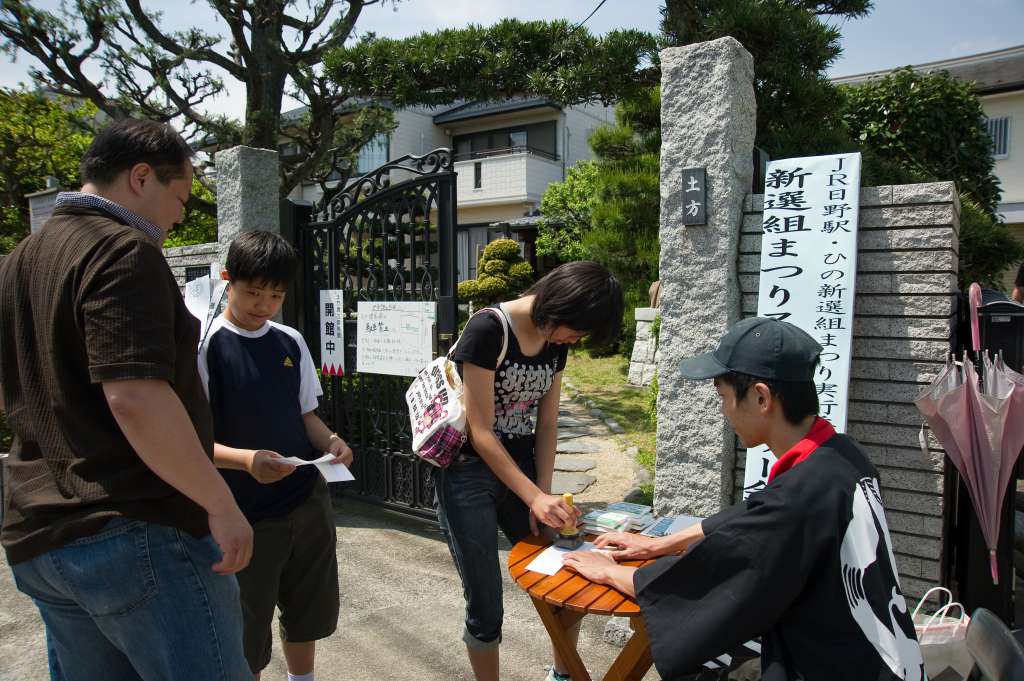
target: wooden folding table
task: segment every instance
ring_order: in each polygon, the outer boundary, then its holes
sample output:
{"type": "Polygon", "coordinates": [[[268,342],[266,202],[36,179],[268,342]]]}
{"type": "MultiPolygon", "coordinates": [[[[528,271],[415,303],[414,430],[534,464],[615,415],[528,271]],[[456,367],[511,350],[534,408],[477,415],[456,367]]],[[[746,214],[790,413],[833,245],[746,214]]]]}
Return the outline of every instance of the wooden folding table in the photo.
{"type": "MultiPolygon", "coordinates": [[[[640,681],[652,665],[650,645],[638,604],[633,599],[610,587],[594,583],[582,576],[563,568],[551,576],[526,570],[526,566],[551,543],[542,537],[529,537],[513,546],[508,563],[511,576],[518,586],[528,593],[556,649],[567,667],[573,681],[593,681],[569,637],[568,630],[588,614],[595,614],[628,617],[634,634],[603,677],[603,681],[640,681]]],[[[639,567],[651,561],[631,561],[622,564],[639,567]]]]}

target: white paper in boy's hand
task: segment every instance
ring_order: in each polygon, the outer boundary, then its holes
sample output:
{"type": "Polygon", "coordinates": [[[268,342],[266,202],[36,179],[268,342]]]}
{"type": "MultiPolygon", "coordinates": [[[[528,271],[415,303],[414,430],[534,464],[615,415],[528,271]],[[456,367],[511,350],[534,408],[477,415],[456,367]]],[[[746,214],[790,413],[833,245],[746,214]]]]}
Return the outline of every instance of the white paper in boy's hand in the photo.
{"type": "Polygon", "coordinates": [[[548,575],[555,575],[563,566],[563,559],[566,554],[572,551],[589,551],[598,550],[592,542],[584,542],[579,548],[571,550],[562,548],[552,545],[543,551],[527,566],[526,570],[548,575]]]}
{"type": "Polygon", "coordinates": [[[298,466],[307,465],[315,465],[322,475],[326,482],[338,482],[353,481],[354,477],[348,467],[343,464],[334,464],[330,463],[335,457],[330,454],[325,454],[319,458],[314,460],[306,460],[296,457],[283,457],[279,460],[298,466]]]}

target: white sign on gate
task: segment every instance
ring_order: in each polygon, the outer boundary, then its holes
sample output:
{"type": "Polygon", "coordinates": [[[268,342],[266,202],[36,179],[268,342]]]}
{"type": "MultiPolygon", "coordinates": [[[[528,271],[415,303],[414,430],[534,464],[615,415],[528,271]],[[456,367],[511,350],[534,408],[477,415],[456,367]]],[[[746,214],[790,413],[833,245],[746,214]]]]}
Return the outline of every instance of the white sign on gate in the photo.
{"type": "Polygon", "coordinates": [[[344,376],[345,372],[344,363],[344,317],[343,290],[320,290],[320,305],[321,371],[322,375],[344,376]]]}
{"type": "Polygon", "coordinates": [[[389,302],[359,301],[358,306],[357,358],[356,370],[360,373],[370,373],[414,377],[433,359],[436,313],[436,302],[393,301],[389,302]]]}
{"type": "MultiPolygon", "coordinates": [[[[820,364],[814,377],[820,405],[820,415],[830,421],[838,432],[846,431],[856,271],[861,158],[859,153],[828,156],[786,159],[769,162],[766,172],[758,309],[758,316],[771,317],[793,323],[814,337],[823,348],[820,364]]],[[[764,487],[776,456],[764,445],[747,450],[743,498],[764,487]]]]}
{"type": "Polygon", "coordinates": [[[221,311],[221,305],[224,299],[228,281],[221,279],[219,264],[213,263],[210,267],[210,275],[197,278],[186,283],[184,287],[184,297],[186,306],[190,313],[200,321],[200,333],[201,345],[205,340],[213,321],[221,311]]]}
{"type": "Polygon", "coordinates": [[[29,202],[30,222],[30,228],[32,233],[39,231],[52,215],[54,210],[57,196],[60,191],[58,188],[49,188],[41,191],[25,195],[29,202]]]}

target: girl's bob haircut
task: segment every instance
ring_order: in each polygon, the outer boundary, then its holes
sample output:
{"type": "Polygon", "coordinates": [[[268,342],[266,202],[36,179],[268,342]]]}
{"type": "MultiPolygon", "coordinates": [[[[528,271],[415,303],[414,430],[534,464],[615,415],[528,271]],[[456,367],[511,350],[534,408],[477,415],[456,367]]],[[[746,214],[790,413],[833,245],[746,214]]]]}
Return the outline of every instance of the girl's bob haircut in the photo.
{"type": "Polygon", "coordinates": [[[620,331],[624,308],[624,298],[620,284],[605,267],[593,261],[577,261],[561,265],[536,282],[525,294],[535,296],[531,312],[531,320],[537,328],[551,330],[563,326],[587,335],[594,346],[607,345],[615,341],[620,331]]]}

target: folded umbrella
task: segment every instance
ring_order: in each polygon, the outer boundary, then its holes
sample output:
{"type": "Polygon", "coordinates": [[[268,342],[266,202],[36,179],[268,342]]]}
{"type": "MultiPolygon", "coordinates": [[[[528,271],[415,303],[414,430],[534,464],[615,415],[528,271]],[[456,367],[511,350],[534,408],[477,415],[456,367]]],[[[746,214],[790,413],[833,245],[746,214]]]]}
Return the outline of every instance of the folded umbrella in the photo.
{"type": "MultiPolygon", "coordinates": [[[[965,353],[962,363],[948,361],[945,367],[914,402],[963,478],[989,550],[993,583],[998,584],[996,553],[1002,503],[1019,454],[1024,446],[1024,376],[1006,367],[1000,355],[993,359],[980,346],[977,317],[977,305],[980,300],[980,287],[972,283],[970,290],[973,347],[980,358],[981,376],[965,353]]],[[[922,427],[921,446],[927,449],[922,427]]]]}

